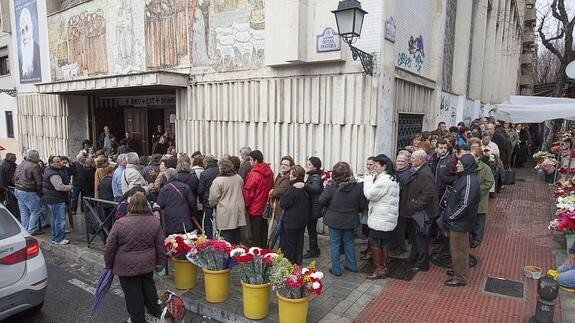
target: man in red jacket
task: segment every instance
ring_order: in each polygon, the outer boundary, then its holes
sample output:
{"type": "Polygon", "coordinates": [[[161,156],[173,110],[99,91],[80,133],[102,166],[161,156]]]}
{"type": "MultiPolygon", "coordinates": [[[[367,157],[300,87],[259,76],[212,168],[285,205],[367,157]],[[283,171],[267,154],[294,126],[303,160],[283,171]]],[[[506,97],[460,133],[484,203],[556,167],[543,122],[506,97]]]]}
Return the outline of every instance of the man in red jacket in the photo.
{"type": "Polygon", "coordinates": [[[248,154],[252,168],[248,173],[243,188],[243,195],[247,211],[250,217],[250,224],[252,235],[252,243],[256,246],[266,246],[267,242],[267,222],[262,216],[269,194],[274,182],[274,175],[272,170],[268,164],[263,162],[263,156],[262,152],[258,150],[254,150],[248,154]]]}

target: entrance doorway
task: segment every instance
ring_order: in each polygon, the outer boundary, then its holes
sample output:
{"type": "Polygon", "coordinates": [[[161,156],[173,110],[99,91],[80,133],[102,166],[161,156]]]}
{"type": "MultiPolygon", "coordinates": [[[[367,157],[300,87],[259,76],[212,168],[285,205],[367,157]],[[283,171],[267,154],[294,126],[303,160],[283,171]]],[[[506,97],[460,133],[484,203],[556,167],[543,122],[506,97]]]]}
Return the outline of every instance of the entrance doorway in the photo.
{"type": "Polygon", "coordinates": [[[152,136],[158,125],[162,126],[162,130],[168,133],[169,140],[175,145],[175,126],[174,121],[176,112],[174,95],[148,95],[144,96],[113,97],[97,98],[91,102],[94,102],[92,132],[92,137],[96,140],[103,131],[104,126],[108,126],[111,132],[116,138],[118,143],[128,132],[134,140],[136,144],[134,148],[139,155],[151,155],[153,143],[152,136]]]}

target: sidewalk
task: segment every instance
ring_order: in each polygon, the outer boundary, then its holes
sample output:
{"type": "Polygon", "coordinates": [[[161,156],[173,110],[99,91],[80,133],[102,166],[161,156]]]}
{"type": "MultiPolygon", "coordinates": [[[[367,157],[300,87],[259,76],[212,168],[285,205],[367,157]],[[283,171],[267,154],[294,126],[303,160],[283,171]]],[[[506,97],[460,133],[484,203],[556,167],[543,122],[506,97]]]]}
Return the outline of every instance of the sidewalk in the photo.
{"type": "MultiPolygon", "coordinates": [[[[531,169],[518,170],[517,184],[508,187],[491,202],[487,223],[486,236],[482,245],[471,252],[480,259],[478,267],[471,270],[471,280],[468,286],[460,288],[444,287],[445,269],[433,265],[429,272],[419,273],[409,282],[392,279],[372,281],[365,279],[366,274],[343,271],[340,278],[327,273],[330,266],[328,238],[320,239],[321,257],[316,259],[317,267],[325,273],[324,292],[321,296],[312,298],[309,304],[308,322],[433,322],[524,322],[534,314],[537,282],[523,277],[523,265],[535,265],[545,269],[553,267],[565,258],[565,240],[560,236],[554,237],[547,228],[548,222],[553,213],[552,188],[544,184],[531,169]],[[482,292],[487,276],[511,279],[524,283],[524,297],[520,299],[482,292]]],[[[197,286],[191,290],[176,291],[173,287],[173,275],[156,280],[159,290],[171,289],[182,296],[189,311],[223,322],[249,322],[243,315],[241,288],[238,272],[233,271],[230,299],[220,304],[210,304],[205,301],[203,289],[203,275],[199,272],[197,286]]],[[[84,234],[82,214],[75,217],[76,232],[66,236],[72,241],[70,245],[63,246],[51,245],[48,234],[37,236],[41,241],[41,247],[59,256],[97,270],[103,267],[102,253],[95,249],[87,248],[84,234]]],[[[575,296],[562,291],[560,296],[561,304],[556,305],[555,322],[575,322],[575,296]]],[[[276,297],[272,293],[270,313],[264,322],[278,322],[276,297]]],[[[357,244],[357,249],[365,247],[357,244]]]]}

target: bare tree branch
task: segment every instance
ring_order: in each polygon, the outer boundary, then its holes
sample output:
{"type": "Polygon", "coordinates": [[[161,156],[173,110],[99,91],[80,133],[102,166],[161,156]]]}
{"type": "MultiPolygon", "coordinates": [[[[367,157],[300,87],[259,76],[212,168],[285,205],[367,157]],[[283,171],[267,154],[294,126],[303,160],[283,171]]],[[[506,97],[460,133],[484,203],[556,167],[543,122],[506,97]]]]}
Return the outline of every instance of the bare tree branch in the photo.
{"type": "MultiPolygon", "coordinates": [[[[560,61],[563,61],[563,56],[559,50],[549,41],[554,40],[552,39],[547,39],[545,35],[542,30],[543,27],[545,22],[545,16],[542,16],[540,24],[538,28],[538,33],[540,37],[542,44],[551,52],[558,57],[560,61]]],[[[562,37],[563,35],[563,31],[562,29],[561,36],[562,37]]],[[[554,38],[557,39],[559,38],[554,38]]]]}

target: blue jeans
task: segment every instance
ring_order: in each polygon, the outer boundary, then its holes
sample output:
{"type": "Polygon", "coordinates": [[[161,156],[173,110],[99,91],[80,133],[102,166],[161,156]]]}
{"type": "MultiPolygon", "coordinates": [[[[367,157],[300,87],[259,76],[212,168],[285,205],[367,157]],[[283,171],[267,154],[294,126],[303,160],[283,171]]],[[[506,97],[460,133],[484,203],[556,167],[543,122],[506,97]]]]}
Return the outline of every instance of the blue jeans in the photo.
{"type": "Polygon", "coordinates": [[[339,263],[340,253],[340,246],[343,242],[345,257],[345,267],[352,271],[358,271],[357,263],[355,254],[354,241],[354,229],[336,229],[329,227],[330,245],[331,269],[334,274],[341,274],[339,263]]]}
{"type": "Polygon", "coordinates": [[[82,191],[82,187],[79,185],[74,185],[73,187],[71,203],[71,210],[74,215],[77,211],[78,202],[80,194],[82,191]]]}
{"type": "Polygon", "coordinates": [[[39,196],[36,192],[32,192],[22,191],[15,188],[15,194],[18,200],[18,204],[20,211],[21,219],[21,223],[24,228],[31,234],[39,230],[39,220],[42,214],[42,206],[41,201],[39,196]]]}
{"type": "Polygon", "coordinates": [[[563,286],[569,288],[575,288],[575,264],[571,264],[569,265],[560,265],[558,268],[559,274],[557,278],[557,280],[561,286],[563,286]]]}
{"type": "Polygon", "coordinates": [[[52,241],[57,242],[64,240],[65,236],[66,212],[66,206],[65,202],[54,204],[47,204],[51,212],[51,235],[52,241]]]}

